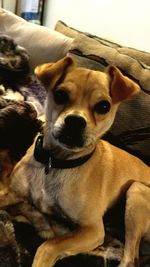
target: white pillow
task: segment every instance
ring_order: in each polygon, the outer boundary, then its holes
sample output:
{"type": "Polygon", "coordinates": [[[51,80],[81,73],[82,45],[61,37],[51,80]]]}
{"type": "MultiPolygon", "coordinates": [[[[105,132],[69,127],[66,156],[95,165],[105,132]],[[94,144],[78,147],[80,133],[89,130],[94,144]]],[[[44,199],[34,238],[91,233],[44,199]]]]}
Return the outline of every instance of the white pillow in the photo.
{"type": "Polygon", "coordinates": [[[54,62],[61,58],[65,56],[69,49],[72,43],[73,39],[66,36],[60,33],[43,26],[38,25],[25,21],[25,20],[9,11],[0,8],[0,33],[6,34],[13,38],[16,43],[24,47],[27,51],[30,57],[30,66],[32,71],[37,65],[48,62],[54,62]]]}

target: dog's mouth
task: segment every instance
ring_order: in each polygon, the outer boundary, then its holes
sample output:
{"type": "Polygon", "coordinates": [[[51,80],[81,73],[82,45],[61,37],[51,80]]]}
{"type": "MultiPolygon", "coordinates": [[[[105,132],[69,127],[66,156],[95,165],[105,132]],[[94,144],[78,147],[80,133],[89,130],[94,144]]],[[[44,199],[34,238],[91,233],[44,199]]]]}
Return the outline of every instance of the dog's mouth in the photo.
{"type": "Polygon", "coordinates": [[[59,142],[60,143],[64,145],[69,148],[82,148],[84,145],[84,131],[82,132],[76,129],[77,130],[73,129],[72,130],[70,129],[65,128],[67,127],[63,127],[57,134],[56,136],[55,134],[55,140],[56,138],[59,142]]]}

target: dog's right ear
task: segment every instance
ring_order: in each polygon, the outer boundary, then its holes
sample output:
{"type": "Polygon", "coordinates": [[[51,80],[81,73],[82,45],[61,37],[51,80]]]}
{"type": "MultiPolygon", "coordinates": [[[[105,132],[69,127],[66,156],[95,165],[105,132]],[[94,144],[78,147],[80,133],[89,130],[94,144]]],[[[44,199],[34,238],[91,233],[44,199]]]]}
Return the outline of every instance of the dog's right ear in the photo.
{"type": "Polygon", "coordinates": [[[58,83],[66,74],[68,72],[73,68],[75,64],[72,58],[70,57],[66,57],[60,60],[55,63],[47,63],[36,67],[35,69],[35,73],[38,78],[43,84],[46,89],[49,90],[53,89],[55,87],[56,83],[58,83]]]}
{"type": "Polygon", "coordinates": [[[112,98],[113,103],[118,103],[122,101],[139,92],[140,88],[139,85],[132,80],[130,79],[126,76],[124,76],[118,68],[114,66],[108,66],[106,69],[106,73],[108,73],[110,78],[110,94],[112,98]]]}

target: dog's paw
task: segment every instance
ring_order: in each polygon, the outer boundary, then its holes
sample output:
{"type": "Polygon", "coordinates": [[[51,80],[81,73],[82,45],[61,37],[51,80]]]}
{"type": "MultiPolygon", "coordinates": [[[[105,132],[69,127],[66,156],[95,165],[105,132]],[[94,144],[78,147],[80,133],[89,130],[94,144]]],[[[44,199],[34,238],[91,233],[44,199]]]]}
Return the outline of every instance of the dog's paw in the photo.
{"type": "Polygon", "coordinates": [[[38,232],[39,236],[43,239],[45,239],[45,240],[54,238],[55,235],[52,229],[48,229],[50,230],[46,230],[40,231],[38,232]]]}
{"type": "Polygon", "coordinates": [[[58,256],[56,246],[52,245],[50,240],[47,240],[41,245],[40,246],[37,250],[32,264],[32,267],[53,267],[59,257],[58,256]]]}

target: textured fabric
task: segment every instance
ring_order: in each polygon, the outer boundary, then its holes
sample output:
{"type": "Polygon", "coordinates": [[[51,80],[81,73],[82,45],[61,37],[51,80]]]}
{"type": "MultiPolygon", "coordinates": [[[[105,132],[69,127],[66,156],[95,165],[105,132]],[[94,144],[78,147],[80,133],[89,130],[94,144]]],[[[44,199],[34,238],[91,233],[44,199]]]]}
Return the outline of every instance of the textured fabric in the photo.
{"type": "Polygon", "coordinates": [[[13,39],[6,35],[0,34],[0,84],[7,85],[8,87],[13,84],[16,83],[20,83],[24,78],[29,71],[29,56],[26,50],[22,47],[15,43],[13,39]]]}
{"type": "Polygon", "coordinates": [[[11,89],[19,92],[22,96],[23,100],[33,104],[37,111],[39,115],[42,115],[44,111],[44,104],[46,97],[46,91],[45,89],[34,75],[29,74],[29,56],[25,48],[16,44],[12,38],[6,35],[0,34],[0,83],[1,87],[0,94],[7,94],[11,89]]]}
{"type": "Polygon", "coordinates": [[[10,69],[13,71],[28,71],[29,63],[29,56],[24,48],[16,44],[13,39],[6,35],[0,34],[0,68],[7,69],[7,70],[10,69]]]}
{"type": "Polygon", "coordinates": [[[3,267],[30,267],[32,263],[33,259],[33,256],[38,246],[40,245],[42,240],[36,235],[34,228],[27,224],[23,223],[19,223],[13,222],[7,212],[0,210],[0,266],[3,267]],[[30,235],[30,239],[28,238],[30,235]]]}

